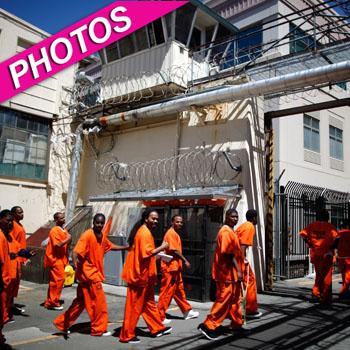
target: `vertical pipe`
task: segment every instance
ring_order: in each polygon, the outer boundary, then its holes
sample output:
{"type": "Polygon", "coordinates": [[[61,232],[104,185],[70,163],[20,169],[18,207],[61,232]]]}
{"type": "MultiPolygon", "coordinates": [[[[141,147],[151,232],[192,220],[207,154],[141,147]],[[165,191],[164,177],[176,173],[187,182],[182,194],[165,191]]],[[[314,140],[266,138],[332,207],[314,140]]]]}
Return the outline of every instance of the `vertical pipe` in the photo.
{"type": "Polygon", "coordinates": [[[270,291],[273,287],[274,270],[273,247],[274,244],[273,239],[273,225],[274,203],[274,195],[273,172],[273,137],[272,120],[269,118],[265,118],[265,123],[266,147],[265,151],[266,157],[266,178],[267,188],[266,211],[265,244],[266,248],[266,289],[270,291]]]}
{"type": "Polygon", "coordinates": [[[81,153],[83,144],[82,137],[83,127],[81,123],[77,128],[75,134],[75,143],[72,154],[72,159],[70,172],[70,176],[68,190],[66,208],[66,215],[65,213],[67,223],[73,218],[74,214],[75,207],[77,199],[78,183],[81,157],[81,153]]]}

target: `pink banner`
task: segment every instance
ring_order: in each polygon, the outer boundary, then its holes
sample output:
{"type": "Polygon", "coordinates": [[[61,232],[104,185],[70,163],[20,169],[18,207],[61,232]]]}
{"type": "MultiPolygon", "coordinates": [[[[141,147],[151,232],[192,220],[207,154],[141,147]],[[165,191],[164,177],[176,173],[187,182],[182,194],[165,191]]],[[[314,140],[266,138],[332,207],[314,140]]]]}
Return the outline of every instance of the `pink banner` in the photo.
{"type": "MultiPolygon", "coordinates": [[[[47,78],[118,40],[124,37],[162,16],[184,5],[188,1],[117,1],[60,32],[48,38],[0,64],[0,103],[47,78]]],[[[53,20],[55,14],[52,14],[53,20]]]]}

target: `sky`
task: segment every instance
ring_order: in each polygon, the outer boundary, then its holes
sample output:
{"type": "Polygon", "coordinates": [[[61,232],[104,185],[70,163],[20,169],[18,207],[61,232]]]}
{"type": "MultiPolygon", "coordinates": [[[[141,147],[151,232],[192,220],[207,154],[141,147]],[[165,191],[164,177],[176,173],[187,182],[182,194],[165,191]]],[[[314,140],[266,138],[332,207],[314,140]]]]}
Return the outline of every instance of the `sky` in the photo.
{"type": "Polygon", "coordinates": [[[74,23],[114,2],[113,0],[60,0],[56,1],[48,0],[0,0],[0,8],[5,10],[51,34],[54,34],[74,23]]]}

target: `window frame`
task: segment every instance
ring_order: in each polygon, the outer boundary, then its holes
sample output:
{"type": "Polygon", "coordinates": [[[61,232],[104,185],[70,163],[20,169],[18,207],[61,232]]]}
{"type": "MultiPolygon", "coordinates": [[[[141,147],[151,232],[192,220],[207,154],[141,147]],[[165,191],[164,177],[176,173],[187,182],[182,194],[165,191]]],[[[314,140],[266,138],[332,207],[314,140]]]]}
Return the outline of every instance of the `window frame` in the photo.
{"type": "Polygon", "coordinates": [[[344,156],[343,137],[343,130],[330,124],[329,127],[329,153],[331,158],[342,161],[344,160],[344,156]],[[339,151],[341,152],[341,156],[340,157],[337,153],[337,149],[335,152],[332,146],[332,141],[335,142],[335,146],[339,145],[340,147],[339,151]],[[332,136],[331,130],[332,130],[334,129],[335,134],[333,135],[332,136]],[[338,130],[340,132],[340,136],[338,135],[337,134],[338,130]]]}
{"type": "Polygon", "coordinates": [[[310,151],[317,153],[320,153],[320,120],[307,114],[303,114],[303,141],[304,149],[310,151]],[[316,145],[313,144],[313,135],[317,135],[315,134],[319,135],[317,139],[318,141],[316,145]],[[307,140],[305,133],[306,129],[310,134],[309,140],[307,140]],[[306,124],[306,118],[310,118],[310,124],[306,124]],[[316,128],[313,124],[314,121],[316,121],[318,127],[316,128]]]}

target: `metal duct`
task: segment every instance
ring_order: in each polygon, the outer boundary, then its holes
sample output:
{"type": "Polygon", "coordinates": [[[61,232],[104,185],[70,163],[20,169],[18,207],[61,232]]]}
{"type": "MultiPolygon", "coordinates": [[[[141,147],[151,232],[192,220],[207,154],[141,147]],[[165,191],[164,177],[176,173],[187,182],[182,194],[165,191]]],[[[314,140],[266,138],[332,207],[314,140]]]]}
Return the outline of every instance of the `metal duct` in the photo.
{"type": "Polygon", "coordinates": [[[342,81],[350,79],[350,60],[338,63],[329,65],[305,70],[272,78],[229,87],[219,88],[205,92],[200,92],[182,97],[176,98],[170,101],[149,106],[130,111],[96,119],[88,120],[78,127],[76,133],[76,142],[73,153],[66,209],[66,219],[68,222],[73,215],[77,196],[77,191],[82,145],[82,131],[83,127],[90,127],[97,124],[104,125],[119,125],[128,122],[144,119],[150,117],[160,117],[165,115],[178,113],[188,109],[192,106],[204,106],[221,103],[283,91],[324,83],[342,81]]]}
{"type": "Polygon", "coordinates": [[[350,60],[338,63],[329,65],[305,70],[272,78],[229,87],[221,88],[205,92],[200,92],[185,96],[173,99],[173,100],[129,111],[95,119],[88,122],[85,124],[118,125],[128,122],[144,119],[150,117],[160,117],[166,115],[178,113],[188,109],[192,106],[204,106],[221,103],[283,91],[324,83],[342,81],[350,79],[350,60]]]}

